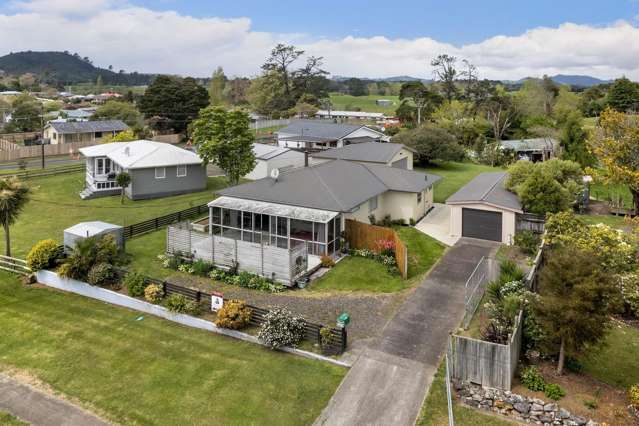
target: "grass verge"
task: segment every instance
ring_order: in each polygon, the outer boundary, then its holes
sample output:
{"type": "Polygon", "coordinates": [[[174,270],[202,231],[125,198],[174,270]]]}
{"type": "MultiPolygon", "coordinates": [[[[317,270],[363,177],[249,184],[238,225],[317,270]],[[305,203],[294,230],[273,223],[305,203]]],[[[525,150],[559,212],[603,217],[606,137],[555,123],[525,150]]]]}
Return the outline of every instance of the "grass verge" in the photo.
{"type": "Polygon", "coordinates": [[[0,426],[22,426],[27,425],[27,424],[16,417],[8,413],[0,411],[0,426]]]}
{"type": "Polygon", "coordinates": [[[75,295],[44,288],[22,286],[12,275],[0,274],[0,329],[4,330],[0,344],[0,368],[21,370],[36,377],[57,391],[74,399],[112,421],[123,424],[270,424],[287,425],[310,424],[321,412],[345,374],[345,369],[336,366],[289,355],[237,340],[181,326],[170,322],[75,295]]]}

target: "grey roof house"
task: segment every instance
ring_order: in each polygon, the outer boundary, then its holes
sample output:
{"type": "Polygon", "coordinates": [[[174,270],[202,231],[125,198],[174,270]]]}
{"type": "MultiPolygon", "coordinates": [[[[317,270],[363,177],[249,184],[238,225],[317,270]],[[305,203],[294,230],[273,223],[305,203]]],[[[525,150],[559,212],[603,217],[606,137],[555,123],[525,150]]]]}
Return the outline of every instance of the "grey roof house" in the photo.
{"type": "Polygon", "coordinates": [[[79,195],[84,199],[116,194],[120,193],[121,188],[117,186],[116,179],[117,173],[126,172],[131,176],[131,183],[125,190],[126,195],[132,200],[155,198],[205,190],[207,183],[207,174],[201,158],[193,152],[165,143],[143,140],[138,141],[104,144],[81,148],[80,152],[86,157],[86,187],[79,195]]]}
{"type": "Polygon", "coordinates": [[[308,167],[299,168],[280,174],[277,179],[269,177],[218,191],[219,197],[210,203],[210,235],[291,249],[300,246],[306,246],[309,255],[335,255],[339,249],[339,236],[345,225],[345,218],[368,223],[370,214],[381,220],[387,215],[394,219],[402,219],[407,222],[420,219],[432,207],[432,187],[440,177],[379,164],[335,160],[308,167]]]}
{"type": "Polygon", "coordinates": [[[277,131],[278,145],[284,147],[314,150],[320,150],[340,147],[354,143],[369,142],[371,141],[386,142],[389,138],[381,132],[367,126],[360,125],[336,123],[324,120],[294,120],[286,127],[277,131]]]}
{"type": "Polygon", "coordinates": [[[113,136],[129,128],[125,123],[120,120],[102,120],[100,121],[83,121],[69,122],[51,121],[44,127],[43,138],[53,144],[57,144],[77,142],[98,142],[108,135],[113,136]]]}
{"type": "Polygon", "coordinates": [[[510,150],[514,152],[517,160],[526,159],[534,162],[545,161],[552,158],[556,155],[556,151],[559,145],[558,141],[552,138],[533,138],[529,139],[505,140],[500,141],[502,149],[510,150]]]}
{"type": "Polygon", "coordinates": [[[244,177],[252,180],[260,179],[271,175],[272,171],[275,169],[282,171],[288,170],[292,168],[305,166],[305,156],[302,152],[288,148],[285,148],[274,145],[270,145],[258,143],[253,143],[253,149],[256,159],[256,165],[252,171],[244,177]]]}
{"type": "Polygon", "coordinates": [[[446,200],[446,204],[451,207],[450,220],[451,237],[467,237],[497,241],[507,244],[512,244],[517,226],[518,215],[523,213],[522,205],[517,195],[506,189],[505,182],[508,177],[507,172],[491,172],[478,175],[446,200]]]}
{"type": "Polygon", "coordinates": [[[410,170],[413,170],[413,157],[416,151],[411,148],[407,147],[402,144],[392,143],[364,142],[344,146],[340,148],[334,148],[312,154],[311,159],[311,164],[317,164],[323,162],[339,159],[358,162],[376,164],[383,164],[388,166],[410,170]]]}

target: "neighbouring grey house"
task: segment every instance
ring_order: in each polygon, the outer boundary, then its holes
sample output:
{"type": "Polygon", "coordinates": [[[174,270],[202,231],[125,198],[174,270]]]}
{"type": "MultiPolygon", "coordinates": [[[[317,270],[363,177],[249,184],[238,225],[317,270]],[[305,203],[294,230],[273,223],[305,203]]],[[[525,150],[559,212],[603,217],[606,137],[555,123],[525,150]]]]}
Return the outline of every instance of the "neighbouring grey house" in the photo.
{"type": "Polygon", "coordinates": [[[101,120],[99,121],[51,121],[44,127],[43,138],[51,144],[59,144],[77,142],[100,142],[105,136],[113,136],[130,128],[125,123],[120,120],[101,120]]]}
{"type": "Polygon", "coordinates": [[[500,141],[502,149],[512,150],[515,154],[517,160],[525,159],[534,162],[545,161],[556,156],[556,151],[559,145],[558,141],[552,138],[533,138],[531,139],[504,140],[500,141]]]}
{"type": "Polygon", "coordinates": [[[520,215],[524,213],[522,205],[517,195],[506,189],[505,182],[508,177],[507,172],[491,172],[480,174],[448,198],[445,203],[451,206],[450,221],[450,231],[452,236],[461,237],[468,237],[496,241],[512,245],[517,228],[517,222],[520,215]]]}
{"type": "Polygon", "coordinates": [[[277,131],[278,145],[282,147],[303,149],[305,148],[314,151],[340,147],[351,144],[374,141],[379,142],[387,142],[390,138],[382,132],[363,125],[346,124],[336,123],[325,120],[294,120],[286,127],[277,131]]]}
{"type": "Polygon", "coordinates": [[[413,157],[416,151],[402,144],[394,143],[363,142],[362,143],[347,145],[340,148],[334,148],[312,154],[311,159],[311,165],[338,159],[364,163],[381,164],[392,167],[405,169],[409,170],[413,170],[413,157]]]}
{"type": "Polygon", "coordinates": [[[84,108],[64,110],[62,112],[66,117],[69,121],[86,121],[90,119],[94,114],[97,109],[92,107],[90,108],[84,108]]]}
{"type": "Polygon", "coordinates": [[[274,145],[270,145],[258,143],[253,143],[253,149],[256,159],[256,164],[253,170],[244,177],[253,180],[260,179],[271,175],[272,169],[277,169],[281,172],[294,168],[304,166],[305,162],[305,154],[299,151],[274,145]]]}
{"type": "Polygon", "coordinates": [[[84,199],[100,196],[119,194],[121,189],[117,186],[116,179],[117,173],[126,172],[131,176],[131,183],[125,190],[126,195],[133,200],[155,198],[205,190],[207,185],[207,173],[202,160],[197,154],[170,144],[145,140],[140,140],[131,142],[111,143],[81,148],[80,152],[86,157],[86,187],[79,195],[84,199]]]}
{"type": "Polygon", "coordinates": [[[114,238],[117,245],[121,250],[124,246],[124,238],[123,227],[121,226],[99,221],[93,221],[89,222],[82,222],[64,230],[63,239],[65,252],[69,252],[76,246],[77,242],[90,237],[101,237],[107,235],[112,235],[114,238]]]}

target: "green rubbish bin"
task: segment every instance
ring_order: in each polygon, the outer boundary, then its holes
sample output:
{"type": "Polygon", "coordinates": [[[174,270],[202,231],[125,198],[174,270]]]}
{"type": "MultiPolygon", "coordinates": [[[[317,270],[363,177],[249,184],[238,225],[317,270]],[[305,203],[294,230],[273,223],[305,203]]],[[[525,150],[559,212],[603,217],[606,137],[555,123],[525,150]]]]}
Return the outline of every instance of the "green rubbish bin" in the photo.
{"type": "Polygon", "coordinates": [[[342,328],[344,328],[349,324],[350,320],[350,316],[348,313],[344,312],[345,313],[340,314],[338,318],[337,319],[337,327],[342,328]]]}

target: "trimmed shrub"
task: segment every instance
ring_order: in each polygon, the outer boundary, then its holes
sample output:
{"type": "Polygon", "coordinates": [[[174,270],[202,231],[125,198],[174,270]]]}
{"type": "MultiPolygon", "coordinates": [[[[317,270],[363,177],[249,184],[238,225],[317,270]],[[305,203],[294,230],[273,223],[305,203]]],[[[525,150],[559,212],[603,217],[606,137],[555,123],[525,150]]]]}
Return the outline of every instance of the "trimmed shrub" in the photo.
{"type": "Polygon", "coordinates": [[[273,349],[285,346],[294,346],[300,342],[304,336],[305,330],[305,324],[303,319],[295,316],[288,310],[281,308],[277,308],[270,311],[265,317],[265,322],[261,324],[260,330],[258,334],[258,339],[266,345],[273,349]]]}
{"type": "Polygon", "coordinates": [[[151,303],[156,304],[162,300],[163,296],[163,290],[161,286],[157,284],[149,284],[144,291],[144,296],[145,300],[151,303]]]}
{"type": "Polygon", "coordinates": [[[631,403],[635,408],[639,409],[639,384],[634,384],[636,385],[631,386],[629,390],[629,399],[631,403]]]}
{"type": "Polygon", "coordinates": [[[544,391],[546,387],[545,380],[536,367],[530,366],[521,371],[520,376],[520,380],[523,385],[530,390],[535,391],[544,391]]]}
{"type": "Polygon", "coordinates": [[[217,313],[217,318],[215,322],[216,326],[224,328],[237,330],[246,327],[249,323],[251,316],[251,309],[246,306],[246,302],[241,300],[229,300],[224,302],[223,306],[217,313]]]}
{"type": "Polygon", "coordinates": [[[58,260],[62,257],[63,253],[62,247],[55,241],[51,239],[48,239],[37,242],[30,250],[26,257],[27,265],[31,270],[35,271],[52,268],[56,266],[58,260]]]}
{"type": "Polygon", "coordinates": [[[144,275],[135,272],[131,272],[126,275],[123,281],[123,283],[127,288],[129,295],[135,297],[140,297],[144,295],[145,290],[147,286],[144,275]]]}
{"type": "Polygon", "coordinates": [[[525,254],[531,255],[535,254],[540,244],[540,237],[533,232],[528,230],[524,230],[516,233],[514,239],[515,245],[519,247],[525,254]]]}
{"type": "Polygon", "coordinates": [[[335,266],[335,262],[333,258],[329,256],[325,255],[322,255],[320,259],[321,265],[322,267],[331,268],[334,266],[335,266]]]}
{"type": "Polygon", "coordinates": [[[566,393],[564,389],[560,386],[557,384],[550,383],[545,385],[545,389],[544,392],[545,396],[551,399],[556,401],[560,399],[566,395],[566,393]]]}
{"type": "Polygon", "coordinates": [[[191,300],[185,296],[181,294],[172,294],[166,298],[164,302],[164,306],[170,311],[175,313],[190,314],[197,314],[199,311],[199,307],[197,303],[191,300]]]}
{"type": "Polygon", "coordinates": [[[107,263],[98,263],[92,266],[87,275],[87,280],[89,284],[97,286],[105,286],[114,284],[116,278],[116,274],[113,266],[107,263]]]}

